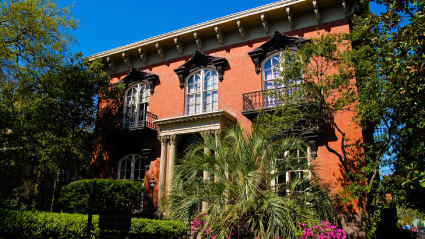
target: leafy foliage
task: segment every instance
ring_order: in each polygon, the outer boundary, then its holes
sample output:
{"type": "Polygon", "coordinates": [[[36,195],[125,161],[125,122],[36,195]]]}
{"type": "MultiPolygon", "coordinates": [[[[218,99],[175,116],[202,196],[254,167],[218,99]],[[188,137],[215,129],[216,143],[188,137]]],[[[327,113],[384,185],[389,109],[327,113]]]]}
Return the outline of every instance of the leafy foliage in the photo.
{"type": "Polygon", "coordinates": [[[63,59],[64,54],[67,54],[72,37],[65,32],[76,28],[76,23],[70,14],[69,8],[59,8],[53,0],[4,0],[0,2],[1,6],[0,11],[0,64],[2,67],[0,70],[0,80],[24,83],[34,74],[40,74],[61,64],[63,59]]]}
{"type": "MultiPolygon", "coordinates": [[[[38,238],[42,239],[47,238],[67,239],[70,238],[86,238],[87,228],[87,215],[62,213],[57,213],[34,211],[12,210],[0,209],[0,236],[4,236],[8,238],[29,239],[38,238]]],[[[178,238],[186,234],[186,225],[182,222],[166,220],[154,220],[142,218],[132,218],[129,238],[178,238]]],[[[92,238],[99,238],[100,229],[98,227],[98,215],[93,215],[93,225],[92,238]]]]}
{"type": "Polygon", "coordinates": [[[135,209],[139,209],[141,201],[140,196],[144,189],[142,184],[139,182],[128,180],[100,179],[88,179],[84,180],[75,181],[63,187],[60,196],[59,201],[62,206],[62,208],[65,212],[80,213],[88,213],[88,204],[89,194],[91,186],[91,182],[94,181],[95,185],[93,207],[93,211],[98,213],[103,210],[108,209],[120,209],[124,211],[130,211],[135,209]]]}
{"type": "Polygon", "coordinates": [[[189,147],[181,164],[175,167],[176,172],[172,190],[169,196],[168,208],[170,217],[187,221],[196,212],[196,208],[202,203],[208,206],[200,213],[206,215],[200,233],[205,233],[209,230],[213,231],[219,239],[234,233],[241,237],[246,236],[250,237],[257,236],[261,238],[277,238],[281,236],[285,238],[294,238],[297,231],[298,223],[317,217],[329,218],[332,216],[330,200],[325,193],[304,176],[288,183],[276,180],[290,170],[301,168],[300,161],[295,158],[293,154],[284,154],[291,150],[306,150],[301,140],[293,138],[271,140],[264,131],[256,130],[248,134],[243,132],[239,125],[236,125],[216,137],[206,133],[189,147]],[[292,190],[303,184],[307,193],[296,193],[292,190]],[[211,180],[201,180],[201,172],[207,173],[211,180]]]}
{"type": "Polygon", "coordinates": [[[69,48],[72,38],[66,33],[76,27],[68,9],[58,7],[54,1],[46,0],[7,0],[1,1],[0,20],[0,94],[0,195],[3,199],[0,204],[4,207],[53,210],[57,201],[57,193],[60,186],[72,179],[87,175],[92,152],[93,130],[97,107],[97,95],[102,88],[107,85],[109,77],[102,69],[102,64],[95,62],[89,63],[84,61],[80,54],[70,57],[69,48]]]}
{"type": "Polygon", "coordinates": [[[382,110],[378,111],[373,111],[386,126],[387,130],[387,139],[390,143],[389,154],[387,158],[387,163],[394,166],[394,174],[387,178],[391,183],[394,199],[401,205],[413,207],[425,212],[425,208],[422,200],[425,195],[424,179],[425,163],[425,103],[424,99],[425,83],[424,78],[425,70],[424,57],[425,41],[423,37],[425,32],[422,26],[425,24],[424,15],[425,5],[424,1],[408,1],[378,0],[377,3],[383,5],[384,9],[380,15],[366,15],[363,22],[373,27],[370,29],[371,43],[374,46],[378,69],[376,73],[380,81],[380,87],[378,92],[377,103],[382,110]]]}

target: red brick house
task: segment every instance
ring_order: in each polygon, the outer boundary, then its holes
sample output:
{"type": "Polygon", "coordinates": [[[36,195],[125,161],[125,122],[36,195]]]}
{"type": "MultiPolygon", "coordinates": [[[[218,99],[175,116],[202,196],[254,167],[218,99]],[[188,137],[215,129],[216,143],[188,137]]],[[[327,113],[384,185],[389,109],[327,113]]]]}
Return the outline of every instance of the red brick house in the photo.
{"type": "MultiPolygon", "coordinates": [[[[89,60],[101,59],[111,76],[111,85],[122,81],[125,85],[125,92],[118,100],[100,103],[98,126],[105,135],[99,142],[93,164],[101,177],[140,180],[149,188],[148,181],[153,177],[158,184],[154,187],[154,201],[160,208],[166,196],[176,160],[182,153],[193,134],[220,130],[228,121],[238,121],[244,128],[249,128],[257,111],[274,105],[262,94],[264,90],[282,86],[275,84],[273,80],[276,76],[274,67],[281,51],[287,48],[295,51],[306,40],[317,36],[317,33],[346,33],[350,31],[349,17],[357,6],[345,0],[283,0],[212,20],[89,56],[89,60]]],[[[337,157],[320,144],[319,140],[328,140],[329,144],[339,148],[341,137],[329,138],[318,133],[307,137],[307,157],[319,165],[317,173],[336,193],[343,188],[339,179],[342,171],[337,157]]],[[[362,140],[362,134],[352,121],[352,113],[342,112],[335,119],[352,140],[362,140]]],[[[356,223],[360,220],[355,212],[351,217],[342,218],[346,232],[354,236],[360,236],[356,223]]]]}

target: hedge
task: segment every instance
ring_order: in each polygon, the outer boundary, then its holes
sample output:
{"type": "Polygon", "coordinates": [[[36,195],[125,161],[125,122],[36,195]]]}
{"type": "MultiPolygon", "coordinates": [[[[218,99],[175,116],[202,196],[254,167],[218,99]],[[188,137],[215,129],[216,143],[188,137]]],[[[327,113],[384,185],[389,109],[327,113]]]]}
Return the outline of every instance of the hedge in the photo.
{"type": "MultiPolygon", "coordinates": [[[[47,238],[62,239],[77,238],[86,239],[87,215],[80,214],[58,213],[16,210],[0,209],[0,237],[19,239],[42,239],[47,238]]],[[[151,239],[170,238],[180,238],[187,234],[187,227],[184,222],[165,220],[156,220],[141,218],[132,218],[132,223],[128,237],[131,238],[147,238],[151,239]]],[[[98,227],[98,215],[93,215],[93,224],[92,239],[99,238],[100,229],[98,227]]]]}
{"type": "Polygon", "coordinates": [[[141,200],[141,194],[144,190],[143,186],[140,182],[129,180],[103,179],[88,179],[84,180],[75,181],[63,187],[59,197],[59,201],[61,209],[66,212],[77,213],[87,213],[88,205],[88,201],[91,184],[91,181],[95,181],[96,184],[94,194],[93,211],[98,213],[104,209],[119,209],[125,211],[130,211],[140,208],[141,200]]]}

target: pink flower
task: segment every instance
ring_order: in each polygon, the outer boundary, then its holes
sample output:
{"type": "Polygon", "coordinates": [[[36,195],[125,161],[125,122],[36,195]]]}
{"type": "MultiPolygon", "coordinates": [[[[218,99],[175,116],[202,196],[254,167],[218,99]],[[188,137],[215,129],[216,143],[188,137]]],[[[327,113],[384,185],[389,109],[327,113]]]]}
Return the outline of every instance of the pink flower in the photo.
{"type": "Polygon", "coordinates": [[[299,226],[302,230],[302,232],[301,239],[345,239],[346,237],[345,233],[340,229],[333,225],[329,222],[325,221],[321,221],[318,225],[309,225],[311,224],[300,223],[299,226]]]}

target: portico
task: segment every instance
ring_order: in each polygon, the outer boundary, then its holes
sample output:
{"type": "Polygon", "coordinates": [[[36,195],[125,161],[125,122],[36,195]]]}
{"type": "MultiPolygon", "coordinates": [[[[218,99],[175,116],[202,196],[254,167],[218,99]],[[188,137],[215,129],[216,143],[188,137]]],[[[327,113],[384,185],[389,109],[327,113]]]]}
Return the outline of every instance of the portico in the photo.
{"type": "MultiPolygon", "coordinates": [[[[231,122],[235,121],[236,117],[229,113],[223,110],[219,111],[210,112],[193,115],[188,115],[184,116],[161,119],[154,121],[159,130],[159,139],[161,143],[160,172],[158,190],[158,208],[159,212],[164,212],[163,203],[167,193],[169,192],[171,188],[178,148],[178,143],[182,136],[197,133],[217,133],[224,128],[231,122]]],[[[208,177],[207,173],[204,171],[204,178],[208,177]]]]}

